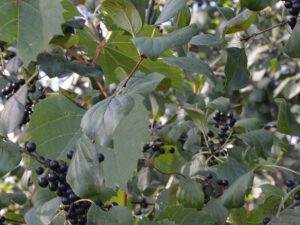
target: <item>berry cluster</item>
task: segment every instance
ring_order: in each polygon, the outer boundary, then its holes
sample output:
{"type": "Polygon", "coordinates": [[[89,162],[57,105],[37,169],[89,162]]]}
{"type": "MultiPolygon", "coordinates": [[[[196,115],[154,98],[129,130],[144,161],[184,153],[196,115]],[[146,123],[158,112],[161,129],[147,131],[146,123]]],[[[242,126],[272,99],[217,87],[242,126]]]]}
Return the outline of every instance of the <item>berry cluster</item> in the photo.
{"type": "Polygon", "coordinates": [[[17,92],[20,87],[25,84],[25,80],[23,79],[21,79],[16,82],[9,82],[1,91],[3,95],[4,95],[6,99],[8,99],[16,92],[17,92]]]}
{"type": "MultiPolygon", "coordinates": [[[[139,216],[143,214],[143,209],[147,209],[150,204],[150,202],[149,204],[145,198],[141,198],[143,199],[140,201],[134,201],[130,202],[134,205],[135,205],[134,215],[139,216]]],[[[152,203],[151,205],[153,205],[152,203]]]]}
{"type": "Polygon", "coordinates": [[[4,216],[0,216],[0,225],[5,225],[6,218],[4,216]]]}
{"type": "Polygon", "coordinates": [[[222,112],[216,112],[214,116],[213,117],[213,124],[217,131],[215,131],[209,130],[207,134],[206,133],[207,139],[207,143],[211,153],[216,155],[219,156],[225,154],[225,153],[226,152],[222,151],[225,143],[230,139],[231,135],[233,132],[233,126],[235,125],[236,121],[233,114],[231,113],[225,114],[222,112]]]}
{"type": "MultiPolygon", "coordinates": [[[[165,144],[160,140],[162,139],[158,139],[154,141],[146,144],[143,147],[143,152],[145,153],[151,151],[155,153],[164,154],[166,152],[165,148],[161,147],[165,144]]],[[[168,152],[172,154],[175,153],[175,148],[171,147],[168,152]]]]}
{"type": "Polygon", "coordinates": [[[291,29],[295,29],[294,28],[297,22],[298,17],[300,10],[300,0],[283,0],[285,8],[289,9],[289,14],[292,15],[288,18],[287,22],[291,28],[291,29]]]}
{"type": "Polygon", "coordinates": [[[229,184],[228,180],[219,179],[215,180],[213,180],[213,175],[212,173],[208,173],[206,176],[202,177],[200,177],[202,181],[203,190],[205,197],[205,201],[204,199],[205,204],[208,203],[211,198],[216,198],[220,197],[223,193],[223,192],[229,185],[229,184]]]}
{"type": "MultiPolygon", "coordinates": [[[[35,172],[39,175],[38,183],[40,187],[44,188],[48,187],[50,191],[54,192],[61,198],[62,208],[65,212],[66,218],[71,224],[76,225],[87,225],[87,212],[91,205],[90,201],[85,201],[75,194],[70,185],[66,182],[66,177],[68,169],[68,166],[65,162],[56,160],[46,159],[42,156],[39,156],[39,162],[43,165],[36,168],[35,172]]],[[[26,151],[33,154],[36,150],[36,144],[30,141],[26,145],[26,151]]],[[[75,151],[71,150],[67,154],[67,158],[72,159],[75,151]]],[[[104,160],[104,155],[100,153],[98,156],[99,163],[104,160]]],[[[98,200],[95,204],[100,204],[98,200]]],[[[103,206],[103,204],[100,205],[103,206]]]]}

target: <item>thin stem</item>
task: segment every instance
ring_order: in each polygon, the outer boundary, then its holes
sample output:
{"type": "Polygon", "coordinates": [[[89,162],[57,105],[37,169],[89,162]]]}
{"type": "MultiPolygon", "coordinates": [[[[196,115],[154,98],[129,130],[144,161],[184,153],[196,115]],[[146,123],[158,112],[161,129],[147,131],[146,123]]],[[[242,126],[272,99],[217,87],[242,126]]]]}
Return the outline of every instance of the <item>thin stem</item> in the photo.
{"type": "Polygon", "coordinates": [[[126,208],[127,204],[127,194],[128,193],[124,192],[123,199],[123,204],[126,208]]]}
{"type": "Polygon", "coordinates": [[[39,70],[38,70],[28,79],[27,83],[29,83],[36,78],[36,77],[39,73],[39,70]]]}
{"type": "Polygon", "coordinates": [[[260,32],[255,33],[251,35],[241,39],[240,41],[242,41],[246,42],[255,37],[263,34],[276,28],[279,27],[283,26],[287,24],[287,21],[284,21],[280,23],[266,29],[260,32]]]}
{"type": "Polygon", "coordinates": [[[151,21],[151,17],[154,9],[155,4],[155,0],[150,0],[149,6],[147,12],[147,17],[146,15],[147,21],[147,22],[149,25],[151,21]]]}
{"type": "MultiPolygon", "coordinates": [[[[77,54],[76,52],[71,49],[67,47],[62,47],[66,49],[68,53],[78,60],[79,62],[83,64],[88,65],[88,62],[77,54]]],[[[108,97],[109,96],[104,87],[100,81],[96,79],[94,79],[103,95],[106,97],[108,97]]],[[[96,52],[95,56],[93,60],[93,66],[95,66],[98,59],[100,55],[101,50],[99,46],[101,45],[99,44],[96,50],[96,52]]]]}
{"type": "Polygon", "coordinates": [[[101,43],[100,41],[96,49],[95,55],[93,59],[92,64],[94,66],[96,66],[96,64],[99,58],[101,52],[105,45],[105,41],[102,41],[101,43]]]}
{"type": "Polygon", "coordinates": [[[262,169],[263,167],[276,168],[288,171],[292,173],[296,174],[300,176],[300,173],[294,170],[290,169],[289,168],[276,165],[264,165],[263,164],[262,169]]]}
{"type": "Polygon", "coordinates": [[[137,70],[145,58],[145,56],[141,55],[140,59],[136,64],[128,76],[128,77],[125,82],[123,86],[124,87],[126,87],[128,82],[133,75],[137,70]]]}
{"type": "Polygon", "coordinates": [[[153,165],[151,165],[151,167],[159,172],[159,173],[169,176],[175,175],[183,177],[185,179],[186,179],[188,178],[184,175],[180,173],[172,172],[174,173],[167,173],[159,169],[153,165]]]}

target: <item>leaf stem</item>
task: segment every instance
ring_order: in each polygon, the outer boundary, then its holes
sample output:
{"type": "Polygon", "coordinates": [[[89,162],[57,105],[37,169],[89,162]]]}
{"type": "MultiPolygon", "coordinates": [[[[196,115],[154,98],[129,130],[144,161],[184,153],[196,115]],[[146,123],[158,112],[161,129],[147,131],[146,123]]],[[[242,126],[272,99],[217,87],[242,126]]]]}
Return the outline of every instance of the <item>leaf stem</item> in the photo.
{"type": "Polygon", "coordinates": [[[143,55],[142,56],[141,54],[140,59],[136,64],[128,76],[128,77],[125,82],[123,86],[124,87],[126,87],[128,82],[133,75],[137,70],[143,61],[146,57],[143,55]]]}
{"type": "Polygon", "coordinates": [[[28,79],[27,83],[29,83],[33,80],[34,80],[37,75],[39,75],[39,70],[35,71],[35,73],[28,79]]]}
{"type": "Polygon", "coordinates": [[[170,176],[174,175],[184,177],[182,178],[186,179],[188,178],[184,175],[180,173],[172,172],[174,173],[167,173],[159,169],[153,165],[151,165],[152,168],[156,170],[160,173],[165,175],[170,176]]]}
{"type": "Polygon", "coordinates": [[[240,41],[242,41],[246,42],[255,37],[261,35],[274,29],[278,27],[279,27],[283,26],[287,24],[287,21],[284,21],[280,23],[266,29],[260,32],[255,33],[251,35],[240,39],[240,41]]]}

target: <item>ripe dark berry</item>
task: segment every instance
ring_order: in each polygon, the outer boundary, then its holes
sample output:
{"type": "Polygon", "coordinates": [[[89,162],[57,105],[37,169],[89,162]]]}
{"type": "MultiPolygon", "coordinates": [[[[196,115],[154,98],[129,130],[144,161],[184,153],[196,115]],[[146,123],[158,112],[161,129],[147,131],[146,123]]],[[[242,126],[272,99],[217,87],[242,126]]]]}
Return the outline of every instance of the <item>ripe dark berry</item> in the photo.
{"type": "Polygon", "coordinates": [[[29,152],[34,152],[36,149],[36,144],[34,142],[30,141],[26,144],[26,150],[29,152]]]}
{"type": "Polygon", "coordinates": [[[175,153],[175,148],[171,147],[169,150],[169,151],[171,154],[175,153]]]}
{"type": "Polygon", "coordinates": [[[227,140],[223,137],[219,139],[220,144],[223,145],[226,141],[227,140]]]}
{"type": "Polygon", "coordinates": [[[292,30],[294,28],[297,22],[297,18],[293,16],[293,17],[288,18],[287,22],[288,24],[291,28],[292,30]]]}
{"type": "Polygon", "coordinates": [[[70,202],[74,202],[78,200],[79,200],[78,196],[77,196],[73,193],[69,194],[69,196],[70,202]]]}
{"type": "Polygon", "coordinates": [[[53,191],[57,191],[58,187],[58,183],[56,182],[50,182],[49,185],[49,190],[55,192],[53,191]]]}
{"type": "Polygon", "coordinates": [[[285,8],[289,8],[287,9],[292,8],[293,4],[291,1],[286,1],[284,4],[285,8]]]}
{"type": "Polygon", "coordinates": [[[104,161],[105,158],[103,154],[101,153],[99,153],[98,156],[98,160],[100,163],[104,161]]]}
{"type": "Polygon", "coordinates": [[[74,151],[72,150],[71,150],[67,152],[67,157],[68,159],[72,159],[73,155],[74,155],[74,151]]]}
{"type": "Polygon", "coordinates": [[[294,196],[294,200],[299,201],[300,199],[300,192],[297,192],[294,196]]]}
{"type": "Polygon", "coordinates": [[[134,212],[135,215],[138,216],[142,215],[142,213],[141,209],[136,209],[134,212]]]}
{"type": "Polygon", "coordinates": [[[207,136],[212,138],[213,136],[214,138],[214,132],[210,130],[207,134],[207,136]]]}
{"type": "Polygon", "coordinates": [[[213,148],[214,146],[214,142],[212,141],[208,141],[208,144],[209,148],[213,148]]]}
{"type": "Polygon", "coordinates": [[[120,205],[116,202],[112,202],[111,205],[113,206],[117,206],[120,205]]]}
{"type": "Polygon", "coordinates": [[[48,180],[51,181],[57,181],[58,177],[56,174],[57,173],[51,172],[49,172],[48,175],[48,180]]]}
{"type": "Polygon", "coordinates": [[[208,173],[206,177],[208,180],[212,179],[213,178],[213,174],[212,173],[208,173]]]}
{"type": "Polygon", "coordinates": [[[291,187],[295,185],[295,184],[294,180],[288,180],[287,179],[286,184],[287,187],[291,187]]]}
{"type": "Polygon", "coordinates": [[[0,221],[1,225],[6,221],[6,218],[4,216],[0,216],[0,221]]]}
{"type": "Polygon", "coordinates": [[[64,182],[66,179],[66,175],[61,173],[59,173],[58,176],[58,180],[62,182],[64,182]]]}
{"type": "Polygon", "coordinates": [[[68,167],[67,166],[65,163],[63,163],[59,165],[59,170],[62,174],[63,173],[67,172],[68,167]]]}
{"type": "Polygon", "coordinates": [[[58,185],[58,190],[64,192],[68,189],[68,186],[65,184],[60,182],[58,185]]]}
{"type": "Polygon", "coordinates": [[[104,206],[103,205],[103,202],[100,200],[96,200],[95,203],[97,205],[100,207],[104,206]]]}
{"type": "Polygon", "coordinates": [[[149,144],[145,144],[143,147],[143,152],[145,152],[150,148],[149,144]]]}
{"type": "Polygon", "coordinates": [[[53,170],[57,170],[59,168],[59,164],[58,161],[54,160],[51,160],[49,164],[49,167],[53,170]]]}
{"type": "Polygon", "coordinates": [[[39,175],[43,174],[44,170],[45,169],[41,167],[37,167],[35,171],[37,172],[35,173],[39,175]]]}
{"type": "Polygon", "coordinates": [[[69,198],[65,196],[61,198],[61,200],[64,205],[68,205],[70,202],[69,198]]]}
{"type": "Polygon", "coordinates": [[[42,177],[40,178],[39,178],[38,182],[39,186],[43,187],[44,188],[48,186],[48,180],[46,178],[42,177]]]}
{"type": "Polygon", "coordinates": [[[267,217],[263,219],[263,224],[266,225],[271,221],[271,218],[267,217]]]}
{"type": "Polygon", "coordinates": [[[217,182],[218,185],[223,186],[224,186],[224,187],[229,185],[229,184],[228,180],[226,180],[218,179],[217,182]]]}
{"type": "Polygon", "coordinates": [[[147,208],[148,207],[148,203],[147,203],[146,199],[143,199],[140,205],[141,205],[142,208],[147,208]]]}
{"type": "Polygon", "coordinates": [[[165,153],[165,149],[164,148],[160,148],[159,150],[160,154],[164,154],[165,153]]]}

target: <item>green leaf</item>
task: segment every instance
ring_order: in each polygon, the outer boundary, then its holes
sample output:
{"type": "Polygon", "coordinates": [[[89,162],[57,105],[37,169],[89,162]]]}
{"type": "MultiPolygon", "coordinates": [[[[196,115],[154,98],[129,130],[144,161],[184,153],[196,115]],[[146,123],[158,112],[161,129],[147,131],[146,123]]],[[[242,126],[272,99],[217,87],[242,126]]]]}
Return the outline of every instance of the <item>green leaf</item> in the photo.
{"type": "Polygon", "coordinates": [[[172,221],[168,220],[169,219],[165,219],[160,221],[155,222],[143,220],[140,221],[139,225],[178,225],[172,221]]]}
{"type": "Polygon", "coordinates": [[[59,76],[59,77],[68,75],[72,73],[76,73],[83,76],[93,77],[99,79],[100,79],[102,75],[101,71],[96,68],[92,66],[82,64],[76,61],[71,62],[67,61],[64,57],[58,54],[42,53],[40,54],[39,54],[37,58],[37,62],[40,66],[43,71],[49,76],[52,77],[59,76]]]}
{"type": "Polygon", "coordinates": [[[154,159],[154,166],[160,170],[166,173],[180,173],[180,170],[183,165],[184,165],[185,161],[177,150],[174,150],[176,151],[172,154],[167,152],[165,154],[161,154],[154,159]]]}
{"type": "Polygon", "coordinates": [[[294,225],[299,224],[300,218],[300,208],[296,208],[292,209],[286,209],[281,212],[278,217],[274,218],[273,222],[272,220],[272,225],[294,225]]]}
{"type": "Polygon", "coordinates": [[[188,6],[186,6],[182,8],[178,13],[175,18],[175,20],[176,28],[179,29],[189,25],[191,20],[191,14],[190,10],[188,6]]]}
{"type": "Polygon", "coordinates": [[[189,108],[185,108],[185,110],[187,113],[191,118],[195,124],[198,129],[203,133],[206,134],[208,131],[208,125],[207,120],[205,115],[202,111],[198,110],[191,109],[189,108]]]}
{"type": "Polygon", "coordinates": [[[60,3],[60,0],[44,0],[42,1],[36,0],[18,1],[2,0],[0,2],[1,13],[0,18],[0,40],[15,44],[17,48],[18,55],[26,66],[30,61],[35,60],[38,53],[39,53],[48,47],[48,42],[52,36],[62,34],[61,25],[64,21],[63,15],[63,9],[60,3]]]}
{"type": "Polygon", "coordinates": [[[165,219],[170,219],[168,220],[173,221],[178,225],[215,225],[216,220],[206,213],[198,211],[195,209],[188,208],[184,208],[177,206],[171,206],[173,207],[169,207],[162,211],[159,217],[160,220],[165,219]]]}
{"type": "Polygon", "coordinates": [[[247,57],[244,49],[236,48],[228,48],[226,49],[227,55],[227,61],[225,67],[226,82],[226,86],[225,88],[230,92],[246,87],[250,82],[250,74],[248,70],[247,69],[247,57]]]}
{"type": "Polygon", "coordinates": [[[142,21],[142,23],[144,23],[146,10],[147,6],[147,4],[146,0],[129,0],[135,7],[139,13],[140,15],[140,17],[142,21]]]}
{"type": "Polygon", "coordinates": [[[283,99],[276,99],[276,102],[279,108],[279,110],[277,122],[277,130],[281,133],[292,135],[300,136],[300,125],[296,120],[290,111],[288,106],[285,100],[283,99]]]}
{"type": "Polygon", "coordinates": [[[65,20],[69,20],[72,19],[76,16],[80,17],[82,16],[76,7],[71,0],[62,0],[61,3],[62,7],[64,8],[64,12],[63,15],[65,20]]]}
{"type": "Polygon", "coordinates": [[[270,184],[265,184],[260,186],[260,187],[262,190],[262,191],[266,196],[266,198],[273,196],[279,197],[280,198],[284,198],[285,196],[285,195],[284,191],[280,188],[276,186],[274,186],[270,184]]]}
{"type": "Polygon", "coordinates": [[[0,116],[0,135],[5,136],[9,133],[14,131],[19,126],[23,119],[25,110],[25,106],[27,101],[27,92],[28,90],[27,85],[23,85],[12,97],[10,97],[8,101],[4,104],[4,108],[0,116]]]}
{"type": "Polygon", "coordinates": [[[104,146],[113,146],[113,135],[117,126],[125,116],[129,114],[132,109],[134,105],[134,101],[131,96],[127,95],[117,95],[115,96],[111,96],[101,101],[96,104],[85,113],[82,119],[81,123],[82,131],[92,140],[96,141],[97,144],[104,146]]]}
{"type": "Polygon", "coordinates": [[[163,61],[170,65],[179,67],[186,71],[191,73],[195,73],[203,75],[210,79],[211,81],[216,82],[216,78],[212,70],[211,69],[208,64],[203,61],[202,60],[190,57],[179,57],[177,58],[164,58],[163,61]]]}
{"type": "Polygon", "coordinates": [[[231,184],[237,179],[241,176],[249,171],[249,169],[247,165],[243,163],[240,163],[229,159],[229,160],[217,166],[217,175],[218,179],[221,179],[228,180],[229,184],[231,184]]]}
{"type": "Polygon", "coordinates": [[[206,34],[200,34],[195,36],[191,39],[190,44],[200,46],[205,46],[218,45],[222,43],[223,42],[220,36],[216,35],[206,34]]]}
{"type": "Polygon", "coordinates": [[[37,152],[45,157],[48,157],[52,159],[58,158],[61,159],[66,159],[66,152],[74,148],[75,144],[82,134],[80,127],[80,122],[82,115],[83,117],[84,110],[80,108],[72,102],[67,98],[62,95],[55,95],[47,97],[45,100],[40,101],[35,107],[35,111],[32,115],[28,131],[31,136],[33,141],[37,144],[37,152]]]}
{"type": "Polygon", "coordinates": [[[225,33],[227,34],[239,32],[245,30],[251,26],[255,20],[256,18],[257,13],[255,12],[253,12],[247,9],[246,9],[233,18],[226,22],[223,28],[223,33],[225,33]]]}
{"type": "Polygon", "coordinates": [[[188,208],[195,208],[199,210],[201,210],[204,204],[204,194],[202,188],[203,188],[201,184],[195,180],[190,178],[188,179],[181,179],[179,183],[178,189],[176,195],[176,197],[178,201],[183,207],[188,208]]]}
{"type": "Polygon", "coordinates": [[[240,134],[237,135],[237,137],[250,146],[254,148],[258,155],[266,158],[271,150],[273,143],[273,138],[274,138],[272,133],[263,129],[258,129],[260,130],[254,130],[246,133],[240,134]]]}
{"type": "Polygon", "coordinates": [[[204,212],[208,214],[213,218],[217,220],[217,223],[214,225],[223,225],[225,224],[229,213],[227,209],[221,204],[219,200],[215,199],[211,199],[206,205],[203,209],[203,213],[204,212]]]}
{"type": "Polygon", "coordinates": [[[256,118],[244,118],[239,120],[235,123],[234,128],[235,130],[241,132],[245,132],[253,130],[260,129],[262,128],[262,124],[260,120],[256,118]]]}
{"type": "Polygon", "coordinates": [[[135,73],[133,77],[128,81],[125,88],[123,88],[124,84],[125,84],[126,80],[120,83],[119,88],[120,92],[125,92],[125,94],[138,94],[145,95],[149,94],[154,91],[161,81],[163,80],[164,76],[154,73],[146,75],[138,72],[139,73],[135,73]]]}
{"type": "Polygon", "coordinates": [[[106,149],[100,148],[99,151],[105,156],[105,160],[102,162],[105,179],[105,183],[110,187],[114,188],[117,184],[124,192],[127,188],[127,182],[132,175],[135,170],[136,170],[138,158],[141,157],[143,145],[149,140],[148,119],[148,113],[142,103],[142,97],[138,96],[134,96],[134,100],[135,104],[132,110],[119,124],[116,128],[113,139],[114,139],[114,145],[113,149],[106,149]]]}
{"type": "Polygon", "coordinates": [[[159,57],[161,53],[162,53],[169,48],[182,45],[188,43],[193,36],[197,34],[199,30],[196,24],[193,24],[189,26],[172,32],[164,36],[160,37],[156,37],[152,38],[148,37],[139,38],[135,38],[132,40],[133,42],[143,55],[144,55],[151,58],[151,59],[155,59],[159,57]]]}
{"type": "MultiPolygon", "coordinates": [[[[233,223],[235,225],[261,225],[264,218],[264,216],[262,208],[258,207],[253,210],[249,211],[243,207],[242,208],[231,210],[230,219],[233,223]]],[[[273,225],[273,223],[271,224],[273,225]]]]}
{"type": "Polygon", "coordinates": [[[157,25],[166,21],[173,17],[185,6],[188,1],[189,0],[168,0],[165,4],[163,9],[158,19],[156,20],[155,25],[157,25]]]}
{"type": "Polygon", "coordinates": [[[223,205],[227,208],[238,208],[244,206],[245,196],[248,190],[252,185],[253,180],[254,176],[253,170],[251,170],[251,171],[238,178],[223,194],[221,198],[221,201],[223,205]]]}
{"type": "Polygon", "coordinates": [[[108,212],[106,212],[94,204],[90,207],[90,208],[87,215],[87,224],[90,225],[132,225],[133,223],[133,218],[131,214],[131,212],[127,207],[119,206],[115,206],[111,208],[108,212]]]}
{"type": "Polygon", "coordinates": [[[245,7],[253,11],[258,11],[262,10],[268,6],[271,5],[271,4],[273,0],[240,0],[240,3],[242,7],[245,7]]]}
{"type": "Polygon", "coordinates": [[[123,0],[105,0],[102,4],[102,5],[115,24],[116,25],[132,34],[132,36],[135,36],[141,30],[142,26],[142,21],[139,13],[135,7],[131,2],[123,0]]]}
{"type": "Polygon", "coordinates": [[[26,212],[24,219],[25,219],[26,225],[44,225],[44,224],[40,219],[36,211],[38,209],[34,208],[31,208],[30,210],[26,212]]]}
{"type": "Polygon", "coordinates": [[[21,155],[19,147],[16,144],[9,141],[5,141],[2,137],[0,140],[0,177],[1,177],[7,173],[15,168],[20,163],[21,159],[21,155]]]}
{"type": "Polygon", "coordinates": [[[229,20],[235,17],[236,15],[234,11],[232,11],[234,10],[228,7],[217,7],[218,10],[226,20],[229,20]]]}
{"type": "Polygon", "coordinates": [[[300,36],[300,23],[298,22],[294,28],[292,33],[289,39],[284,48],[284,51],[289,57],[294,58],[300,58],[300,44],[298,40],[299,40],[300,36]]]}
{"type": "Polygon", "coordinates": [[[219,110],[217,111],[225,112],[229,111],[230,107],[230,100],[227,98],[223,97],[219,97],[215,99],[207,105],[207,108],[214,110],[219,110]]]}
{"type": "Polygon", "coordinates": [[[59,197],[56,197],[45,203],[40,207],[39,208],[38,207],[36,211],[40,218],[40,219],[43,223],[44,224],[50,224],[53,219],[55,216],[59,208],[61,201],[59,197]]]}
{"type": "Polygon", "coordinates": [[[97,156],[97,151],[95,146],[86,136],[82,136],[82,137],[78,142],[76,146],[76,151],[70,163],[67,175],[67,182],[72,188],[74,192],[77,195],[83,198],[91,197],[101,193],[102,187],[104,184],[104,179],[101,168],[100,163],[97,156]]]}

